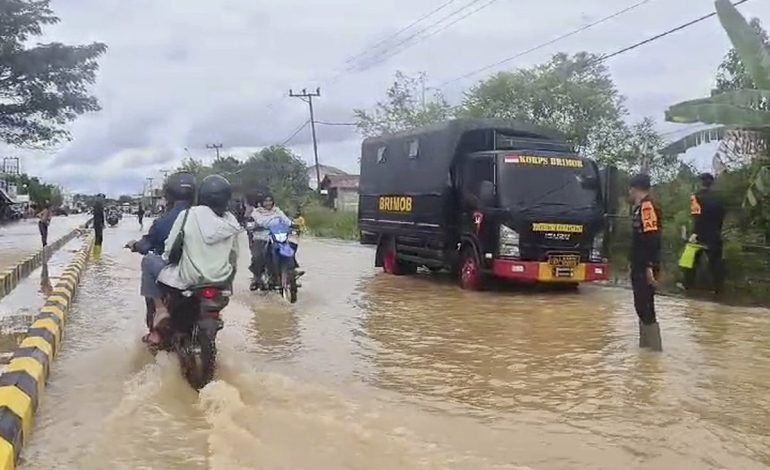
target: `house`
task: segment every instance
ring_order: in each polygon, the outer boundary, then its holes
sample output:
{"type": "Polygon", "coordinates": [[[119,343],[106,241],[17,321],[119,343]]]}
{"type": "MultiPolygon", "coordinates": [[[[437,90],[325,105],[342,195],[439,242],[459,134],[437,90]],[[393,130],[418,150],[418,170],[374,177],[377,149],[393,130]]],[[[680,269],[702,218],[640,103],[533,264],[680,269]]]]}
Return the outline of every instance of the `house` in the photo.
{"type": "Polygon", "coordinates": [[[357,211],[359,199],[358,195],[359,181],[359,175],[328,175],[321,181],[321,188],[324,199],[323,200],[325,205],[336,210],[353,211],[357,211]]]}
{"type": "MultiPolygon", "coordinates": [[[[320,173],[320,178],[322,182],[327,175],[333,176],[337,176],[348,175],[345,171],[339,169],[331,166],[323,165],[318,165],[320,173]]],[[[308,179],[308,184],[311,189],[316,190],[318,189],[318,182],[316,170],[316,166],[315,165],[308,167],[307,171],[308,179]]]]}

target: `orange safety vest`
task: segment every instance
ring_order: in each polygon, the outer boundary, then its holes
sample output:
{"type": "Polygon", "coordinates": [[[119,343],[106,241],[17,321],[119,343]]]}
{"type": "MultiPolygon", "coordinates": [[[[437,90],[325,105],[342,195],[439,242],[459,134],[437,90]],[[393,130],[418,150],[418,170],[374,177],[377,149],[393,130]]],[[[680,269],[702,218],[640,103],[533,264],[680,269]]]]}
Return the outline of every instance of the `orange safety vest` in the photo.
{"type": "Polygon", "coordinates": [[[691,213],[692,216],[698,216],[702,214],[702,209],[699,201],[698,200],[697,196],[693,194],[692,196],[691,194],[691,201],[690,205],[691,213]]]}

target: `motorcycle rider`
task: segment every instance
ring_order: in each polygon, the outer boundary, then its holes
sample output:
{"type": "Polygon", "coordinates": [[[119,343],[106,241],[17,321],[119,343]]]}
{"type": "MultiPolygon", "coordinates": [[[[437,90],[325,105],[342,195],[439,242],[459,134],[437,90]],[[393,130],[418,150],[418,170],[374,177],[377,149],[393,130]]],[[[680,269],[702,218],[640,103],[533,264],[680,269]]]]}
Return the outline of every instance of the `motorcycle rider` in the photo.
{"type": "Polygon", "coordinates": [[[150,332],[144,337],[145,341],[157,344],[160,339],[153,327],[155,311],[165,311],[165,307],[162,302],[162,294],[156,283],[157,276],[167,263],[161,258],[164,253],[166,242],[173,225],[179,214],[191,207],[194,199],[196,179],[192,173],[186,172],[179,172],[169,176],[163,186],[163,193],[169,210],[153,222],[147,234],[137,241],[131,241],[126,246],[132,251],[144,255],[141,265],[142,276],[141,287],[141,294],[145,299],[147,310],[147,325],[150,332]]]}
{"type": "MultiPolygon", "coordinates": [[[[219,175],[211,175],[202,180],[198,193],[198,204],[178,216],[166,241],[164,259],[168,260],[168,256],[178,236],[182,237],[182,253],[178,264],[169,264],[158,274],[158,283],[177,290],[184,290],[194,286],[209,284],[231,283],[236,271],[238,252],[238,235],[243,231],[236,217],[228,209],[232,193],[231,185],[227,179],[219,175]]],[[[156,325],[160,322],[156,318],[156,325]]]]}
{"type": "Polygon", "coordinates": [[[288,218],[282,210],[275,205],[273,196],[268,193],[263,196],[261,203],[252,210],[251,217],[256,224],[256,228],[252,234],[252,261],[250,267],[253,277],[251,286],[251,290],[256,290],[259,286],[259,281],[263,270],[267,261],[267,245],[269,241],[269,225],[276,223],[282,223],[288,226],[292,226],[292,220],[288,218]]]}

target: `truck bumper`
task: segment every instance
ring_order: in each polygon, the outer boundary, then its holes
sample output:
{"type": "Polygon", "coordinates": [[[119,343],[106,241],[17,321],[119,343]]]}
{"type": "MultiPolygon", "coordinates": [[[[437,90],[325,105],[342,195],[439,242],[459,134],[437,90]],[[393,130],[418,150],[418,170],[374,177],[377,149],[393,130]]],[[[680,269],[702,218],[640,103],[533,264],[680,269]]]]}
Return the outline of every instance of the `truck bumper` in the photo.
{"type": "Polygon", "coordinates": [[[566,283],[571,284],[585,282],[605,281],[609,279],[609,266],[604,263],[582,263],[575,267],[557,274],[551,265],[546,262],[537,262],[506,260],[495,260],[493,266],[493,274],[497,277],[527,283],[566,283]]]}

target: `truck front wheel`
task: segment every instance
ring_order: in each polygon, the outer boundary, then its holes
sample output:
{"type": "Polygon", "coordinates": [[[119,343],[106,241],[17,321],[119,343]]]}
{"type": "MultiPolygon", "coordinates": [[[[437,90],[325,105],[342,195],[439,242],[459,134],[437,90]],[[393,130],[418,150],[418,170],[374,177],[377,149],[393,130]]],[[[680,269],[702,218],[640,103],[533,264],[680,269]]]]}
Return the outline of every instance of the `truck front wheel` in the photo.
{"type": "Polygon", "coordinates": [[[472,247],[466,247],[463,251],[460,259],[459,272],[459,278],[461,287],[466,290],[479,291],[483,289],[484,279],[481,266],[477,255],[472,247]]]}

